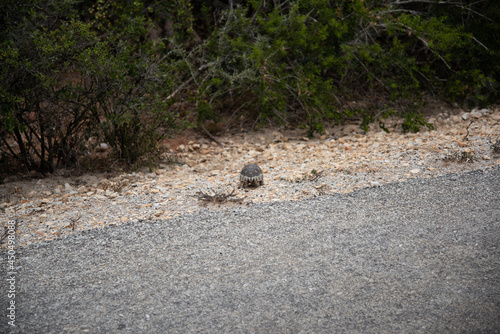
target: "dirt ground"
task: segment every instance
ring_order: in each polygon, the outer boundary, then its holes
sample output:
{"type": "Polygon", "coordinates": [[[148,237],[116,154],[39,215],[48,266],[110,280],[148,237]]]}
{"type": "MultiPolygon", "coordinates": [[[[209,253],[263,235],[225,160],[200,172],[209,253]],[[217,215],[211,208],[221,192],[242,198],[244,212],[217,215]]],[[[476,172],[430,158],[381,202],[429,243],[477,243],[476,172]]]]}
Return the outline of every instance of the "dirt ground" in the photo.
{"type": "MultiPolygon", "coordinates": [[[[389,120],[386,124],[392,132],[386,133],[373,123],[365,134],[359,127],[359,121],[328,126],[323,134],[307,139],[305,129],[289,129],[273,127],[252,131],[234,128],[212,137],[190,130],[162,142],[159,151],[161,159],[158,168],[152,169],[145,167],[135,172],[122,172],[115,170],[110,160],[105,161],[110,172],[84,172],[80,169],[63,169],[45,178],[21,173],[6,177],[0,185],[0,214],[3,222],[14,219],[18,222],[19,245],[24,245],[60,237],[78,231],[119,224],[128,221],[154,219],[166,219],[206,207],[215,210],[222,210],[235,205],[251,205],[260,202],[294,200],[376,186],[417,177],[427,178],[450,173],[460,173],[500,165],[500,148],[494,146],[500,138],[500,108],[490,108],[468,111],[439,104],[428,106],[425,114],[428,121],[435,126],[437,130],[403,134],[396,125],[397,119],[389,120]],[[257,163],[264,171],[264,186],[250,189],[239,187],[239,172],[246,163],[257,163]]],[[[101,150],[100,154],[108,154],[110,150],[101,150]]]]}

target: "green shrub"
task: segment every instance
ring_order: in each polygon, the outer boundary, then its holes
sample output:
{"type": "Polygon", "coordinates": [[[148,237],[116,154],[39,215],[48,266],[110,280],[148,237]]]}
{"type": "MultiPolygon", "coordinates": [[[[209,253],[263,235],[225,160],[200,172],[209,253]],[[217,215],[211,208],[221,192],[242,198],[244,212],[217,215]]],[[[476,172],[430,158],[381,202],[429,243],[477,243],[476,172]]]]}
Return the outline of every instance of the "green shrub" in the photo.
{"type": "Polygon", "coordinates": [[[154,147],[158,139],[174,127],[177,114],[167,108],[173,101],[165,99],[174,88],[175,66],[161,58],[165,47],[162,42],[144,41],[144,37],[152,26],[144,16],[129,17],[123,29],[103,35],[93,21],[83,22],[75,9],[79,1],[71,0],[51,3],[36,0],[8,4],[1,8],[14,18],[3,31],[0,52],[0,66],[3,80],[0,84],[1,108],[0,112],[1,122],[0,126],[3,155],[11,156],[23,164],[27,170],[35,169],[41,172],[53,172],[57,167],[75,164],[82,153],[89,148],[85,144],[91,136],[99,138],[115,148],[118,156],[128,162],[133,162],[154,147]]]}
{"type": "MultiPolygon", "coordinates": [[[[486,76],[478,66],[464,67],[464,62],[473,59],[466,52],[481,43],[469,32],[436,8],[459,8],[465,13],[473,13],[472,7],[455,3],[372,1],[357,0],[334,2],[325,0],[277,1],[252,0],[223,12],[212,35],[205,41],[201,52],[196,52],[191,60],[201,71],[196,72],[198,94],[213,105],[213,110],[224,110],[228,99],[236,106],[245,105],[245,110],[258,110],[258,117],[264,122],[271,117],[283,124],[298,123],[309,128],[309,134],[322,131],[324,121],[330,119],[341,121],[345,114],[341,111],[345,100],[360,99],[371,101],[380,108],[399,110],[399,115],[404,118],[404,131],[416,131],[422,125],[427,125],[413,105],[422,103],[422,97],[427,94],[454,99],[474,97],[476,102],[483,103],[494,100],[497,93],[490,89],[487,95],[481,87],[490,87],[495,84],[495,78],[486,76]]],[[[364,124],[375,119],[373,114],[365,113],[364,124]]]]}
{"type": "Polygon", "coordinates": [[[158,1],[154,0],[120,1],[63,0],[59,1],[25,0],[20,1],[6,0],[0,2],[0,14],[6,21],[0,28],[0,138],[1,161],[14,157],[27,168],[49,173],[60,166],[75,164],[84,151],[91,149],[86,143],[91,136],[110,143],[120,159],[133,162],[152,149],[160,138],[181,123],[197,126],[218,122],[230,111],[232,115],[250,115],[254,124],[265,124],[272,120],[284,125],[305,127],[310,135],[323,131],[325,122],[361,117],[364,130],[376,120],[384,130],[383,119],[389,115],[400,115],[403,131],[417,131],[423,126],[430,127],[419,112],[427,94],[472,106],[484,106],[498,101],[498,80],[500,76],[500,7],[496,2],[361,0],[235,0],[229,3],[218,1],[211,5],[201,0],[158,1]],[[352,110],[345,107],[352,99],[365,101],[362,109],[352,110]]]}

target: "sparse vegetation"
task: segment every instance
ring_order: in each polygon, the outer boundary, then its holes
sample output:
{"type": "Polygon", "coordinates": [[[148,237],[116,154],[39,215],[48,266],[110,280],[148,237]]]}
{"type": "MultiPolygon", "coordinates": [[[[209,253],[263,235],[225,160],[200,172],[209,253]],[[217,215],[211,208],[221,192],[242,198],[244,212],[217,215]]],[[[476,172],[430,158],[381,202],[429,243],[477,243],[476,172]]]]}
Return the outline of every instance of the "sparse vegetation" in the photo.
{"type": "Polygon", "coordinates": [[[472,152],[468,150],[460,150],[458,151],[454,151],[454,152],[447,155],[443,158],[443,161],[448,162],[469,163],[470,163],[474,162],[476,158],[473,152],[472,152]]]}

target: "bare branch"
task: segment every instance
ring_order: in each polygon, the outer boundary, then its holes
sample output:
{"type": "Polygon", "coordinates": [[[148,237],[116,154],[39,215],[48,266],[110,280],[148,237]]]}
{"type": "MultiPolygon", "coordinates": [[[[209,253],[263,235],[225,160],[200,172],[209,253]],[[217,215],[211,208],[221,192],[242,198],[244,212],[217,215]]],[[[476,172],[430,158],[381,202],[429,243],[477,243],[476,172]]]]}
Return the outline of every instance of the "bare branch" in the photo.
{"type": "Polygon", "coordinates": [[[486,50],[489,50],[486,46],[473,36],[472,35],[472,39],[476,42],[486,50]]]}

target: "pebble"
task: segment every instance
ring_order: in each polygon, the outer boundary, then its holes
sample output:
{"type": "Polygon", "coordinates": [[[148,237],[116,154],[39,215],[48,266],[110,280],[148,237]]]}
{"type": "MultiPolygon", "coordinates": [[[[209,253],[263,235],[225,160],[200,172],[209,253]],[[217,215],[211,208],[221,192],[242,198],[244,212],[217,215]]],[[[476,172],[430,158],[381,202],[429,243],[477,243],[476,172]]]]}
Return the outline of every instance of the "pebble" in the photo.
{"type": "MultiPolygon", "coordinates": [[[[75,191],[73,187],[70,185],[68,184],[70,183],[65,183],[65,191],[66,193],[70,193],[75,191]]],[[[57,187],[56,189],[58,189],[57,187]]]]}

